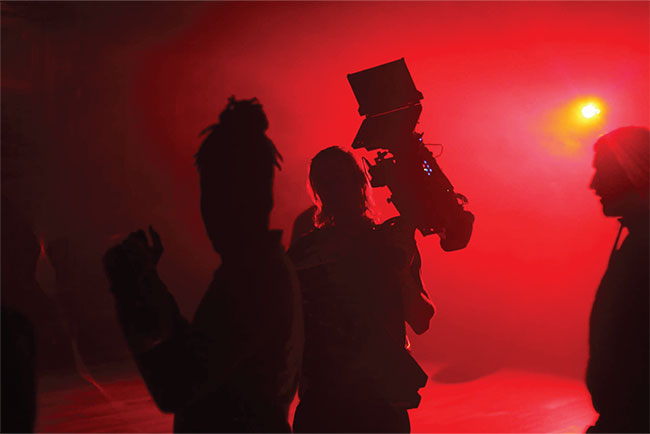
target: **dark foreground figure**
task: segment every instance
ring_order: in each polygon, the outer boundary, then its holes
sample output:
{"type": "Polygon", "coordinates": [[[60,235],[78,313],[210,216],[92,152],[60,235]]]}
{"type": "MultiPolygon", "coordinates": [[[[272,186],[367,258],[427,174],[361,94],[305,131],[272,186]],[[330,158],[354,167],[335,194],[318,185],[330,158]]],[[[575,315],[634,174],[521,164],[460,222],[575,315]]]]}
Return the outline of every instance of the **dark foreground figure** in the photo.
{"type": "Polygon", "coordinates": [[[265,134],[268,124],[261,106],[254,100],[237,101],[233,98],[220,117],[220,122],[211,127],[196,156],[201,188],[201,212],[208,235],[216,252],[221,255],[222,263],[190,323],[181,316],[174,300],[156,274],[156,264],[162,252],[162,245],[156,232],[151,229],[152,246],[143,231],[139,231],[106,253],[105,265],[116,300],[118,314],[131,350],[149,390],[162,411],[175,413],[174,428],[175,432],[289,432],[288,409],[296,390],[303,347],[301,300],[294,271],[284,252],[278,231],[269,231],[269,215],[272,209],[274,166],[279,166],[277,150],[265,134]]]}
{"type": "Polygon", "coordinates": [[[399,220],[377,225],[368,217],[367,180],[352,155],[335,146],[319,152],[312,161],[310,169],[310,183],[319,207],[309,209],[296,219],[292,246],[288,252],[298,270],[304,302],[305,322],[305,349],[302,376],[299,391],[300,400],[294,419],[294,432],[410,432],[410,425],[407,409],[417,407],[420,399],[418,389],[426,383],[427,377],[406,348],[405,321],[419,334],[426,331],[434,311],[420,279],[420,259],[414,239],[414,228],[399,220]]]}
{"type": "Polygon", "coordinates": [[[593,406],[600,416],[596,423],[587,432],[637,432],[646,433],[650,431],[649,372],[650,368],[649,355],[649,290],[649,230],[648,173],[650,141],[649,131],[643,128],[627,127],[618,129],[600,138],[595,145],[594,174],[591,187],[600,198],[605,216],[620,217],[621,229],[626,228],[629,232],[619,249],[615,244],[607,269],[596,294],[590,320],[590,356],[587,373],[587,385],[592,397],[593,406]]]}
{"type": "Polygon", "coordinates": [[[0,431],[6,433],[12,432],[19,433],[34,432],[36,413],[36,350],[33,326],[26,316],[15,310],[3,306],[1,312],[1,347],[2,355],[1,408],[0,431]]]}

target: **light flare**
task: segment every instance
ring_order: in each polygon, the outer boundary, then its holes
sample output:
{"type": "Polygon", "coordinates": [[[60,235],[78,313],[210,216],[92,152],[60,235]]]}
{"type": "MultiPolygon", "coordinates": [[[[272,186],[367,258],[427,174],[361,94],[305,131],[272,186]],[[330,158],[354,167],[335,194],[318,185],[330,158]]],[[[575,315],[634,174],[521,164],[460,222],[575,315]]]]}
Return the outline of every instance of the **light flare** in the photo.
{"type": "Polygon", "coordinates": [[[542,129],[545,137],[543,145],[552,153],[559,156],[579,156],[590,146],[603,131],[603,127],[606,123],[607,107],[603,99],[593,96],[581,96],[570,99],[566,103],[547,112],[542,121],[542,129]]]}
{"type": "Polygon", "coordinates": [[[583,117],[588,119],[592,118],[600,113],[600,109],[593,104],[589,103],[582,108],[581,112],[583,117]]]}

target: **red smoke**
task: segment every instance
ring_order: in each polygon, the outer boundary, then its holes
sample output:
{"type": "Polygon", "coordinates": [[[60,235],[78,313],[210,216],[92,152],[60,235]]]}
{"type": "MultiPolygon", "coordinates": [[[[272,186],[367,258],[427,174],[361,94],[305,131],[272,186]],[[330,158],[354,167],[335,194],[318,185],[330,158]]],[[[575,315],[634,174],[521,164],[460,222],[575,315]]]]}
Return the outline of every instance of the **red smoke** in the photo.
{"type": "MultiPolygon", "coordinates": [[[[444,253],[434,236],[418,240],[423,260],[423,279],[438,310],[429,333],[412,339],[414,352],[421,358],[458,364],[523,366],[582,376],[586,361],[588,313],[616,231],[616,222],[602,217],[598,201],[587,187],[592,175],[592,144],[600,134],[624,125],[647,125],[650,114],[649,4],[645,2],[444,2],[132,3],[68,3],[71,14],[47,15],[40,39],[33,35],[36,53],[49,53],[39,74],[43,95],[23,125],[42,125],[41,129],[24,128],[33,143],[44,143],[33,157],[48,164],[32,165],[44,187],[30,192],[38,219],[49,240],[66,233],[94,277],[83,306],[105,309],[101,321],[115,321],[108,292],[102,287],[101,255],[111,234],[126,233],[151,223],[159,230],[166,248],[160,270],[185,312],[190,315],[207,285],[217,260],[204,233],[198,207],[198,184],[192,157],[199,145],[199,132],[215,121],[229,96],[260,98],[270,121],[269,134],[284,157],[284,167],[277,177],[273,226],[284,229],[286,243],[293,218],[311,203],[305,185],[309,161],[320,149],[333,144],[349,146],[361,122],[346,74],[404,57],[418,89],[425,95],[419,128],[426,142],[445,144],[439,163],[457,190],[470,198],[468,208],[477,216],[473,237],[465,251],[444,253]],[[564,125],[564,108],[581,97],[597,96],[608,107],[598,128],[564,125]]],[[[386,191],[373,192],[382,220],[395,212],[385,201],[386,191]]],[[[3,32],[3,80],[11,78],[12,62],[5,62],[5,40],[3,32]]]]}

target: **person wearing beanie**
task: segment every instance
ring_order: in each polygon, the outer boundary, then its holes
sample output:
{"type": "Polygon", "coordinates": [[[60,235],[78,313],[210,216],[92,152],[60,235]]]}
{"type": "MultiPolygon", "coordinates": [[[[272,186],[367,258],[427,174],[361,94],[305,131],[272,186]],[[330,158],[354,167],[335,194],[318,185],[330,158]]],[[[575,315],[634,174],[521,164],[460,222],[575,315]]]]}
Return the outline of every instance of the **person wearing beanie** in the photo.
{"type": "Polygon", "coordinates": [[[595,144],[594,174],[590,187],[600,199],[605,217],[617,217],[621,224],[610,258],[608,266],[597,291],[590,316],[589,353],[586,381],[593,405],[599,416],[596,422],[587,432],[615,433],[630,432],[650,432],[649,347],[650,343],[649,330],[649,169],[650,130],[642,127],[623,127],[602,136],[595,144]],[[619,248],[618,246],[623,228],[629,232],[619,248]]]}

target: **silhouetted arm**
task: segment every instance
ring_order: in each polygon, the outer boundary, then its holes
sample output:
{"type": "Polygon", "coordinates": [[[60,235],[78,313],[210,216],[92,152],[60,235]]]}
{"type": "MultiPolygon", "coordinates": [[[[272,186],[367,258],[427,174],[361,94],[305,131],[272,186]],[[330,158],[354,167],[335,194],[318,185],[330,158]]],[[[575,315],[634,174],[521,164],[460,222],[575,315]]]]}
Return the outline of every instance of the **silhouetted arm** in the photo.
{"type": "Polygon", "coordinates": [[[105,271],[110,283],[110,289],[115,297],[118,316],[131,351],[135,354],[142,353],[174,333],[174,329],[184,322],[174,299],[158,276],[157,265],[163,251],[162,243],[158,234],[151,227],[149,230],[152,240],[151,246],[143,230],[132,233],[121,243],[109,249],[103,257],[105,271]]]}
{"type": "Polygon", "coordinates": [[[420,274],[421,264],[421,256],[416,246],[415,251],[409,267],[409,277],[402,286],[402,290],[405,318],[408,323],[416,334],[421,334],[427,331],[429,327],[429,323],[435,312],[434,306],[430,300],[422,282],[420,274]]]}
{"type": "Polygon", "coordinates": [[[183,321],[172,335],[154,345],[145,352],[138,354],[133,354],[144,381],[154,401],[161,411],[168,413],[175,412],[182,408],[192,399],[196,385],[205,375],[204,370],[195,356],[191,343],[191,331],[187,322],[183,321]]]}
{"type": "Polygon", "coordinates": [[[210,287],[198,307],[193,323],[189,324],[180,314],[174,304],[175,315],[170,304],[165,306],[169,327],[167,331],[161,334],[162,338],[148,346],[140,347],[145,350],[134,354],[137,364],[150,393],[159,408],[164,412],[176,412],[192,403],[204,399],[215,392],[233,373],[244,360],[250,357],[264,335],[263,330],[253,329],[255,323],[247,314],[250,310],[240,305],[246,301],[236,294],[232,298],[220,288],[210,287]]]}
{"type": "Polygon", "coordinates": [[[129,348],[148,388],[156,404],[164,411],[169,412],[174,411],[187,400],[190,393],[194,375],[199,373],[189,341],[190,328],[186,320],[181,315],[174,298],[158,276],[156,265],[162,253],[162,244],[157,233],[150,228],[153,243],[151,247],[143,231],[134,232],[121,243],[108,250],[104,258],[105,270],[110,283],[110,288],[115,297],[117,315],[129,348]]]}
{"type": "Polygon", "coordinates": [[[415,227],[411,222],[402,217],[396,217],[385,222],[381,225],[389,230],[391,243],[396,249],[395,264],[400,280],[404,313],[404,318],[416,334],[421,334],[427,331],[429,327],[429,323],[435,312],[434,307],[430,300],[422,282],[420,273],[421,267],[421,257],[415,239],[415,227]]]}
{"type": "Polygon", "coordinates": [[[151,393],[160,409],[167,412],[176,412],[185,407],[208,400],[227,383],[237,376],[242,367],[257,363],[264,364],[265,355],[285,344],[277,341],[279,335],[285,335],[277,330],[284,330],[291,319],[280,313],[287,309],[289,301],[283,298],[286,294],[281,289],[291,286],[289,273],[286,269],[270,270],[260,269],[256,261],[254,266],[246,266],[234,272],[220,270],[199,304],[191,324],[177,324],[173,334],[140,356],[140,368],[151,393]]]}

